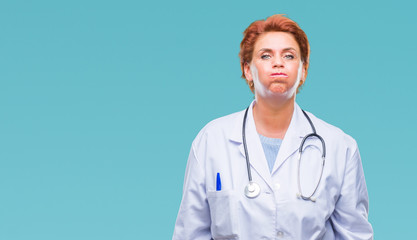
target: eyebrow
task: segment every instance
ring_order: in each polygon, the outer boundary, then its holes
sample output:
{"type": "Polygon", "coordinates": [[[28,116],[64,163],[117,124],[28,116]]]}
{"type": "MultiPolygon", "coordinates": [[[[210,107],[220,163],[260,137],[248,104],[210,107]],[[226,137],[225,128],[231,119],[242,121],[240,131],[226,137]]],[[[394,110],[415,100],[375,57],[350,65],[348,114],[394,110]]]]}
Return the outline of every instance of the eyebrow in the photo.
{"type": "MultiPolygon", "coordinates": [[[[269,48],[263,48],[259,50],[258,53],[261,52],[273,52],[273,50],[269,48]]],[[[287,51],[292,50],[296,52],[297,52],[295,48],[290,47],[282,49],[282,51],[287,51]]]]}

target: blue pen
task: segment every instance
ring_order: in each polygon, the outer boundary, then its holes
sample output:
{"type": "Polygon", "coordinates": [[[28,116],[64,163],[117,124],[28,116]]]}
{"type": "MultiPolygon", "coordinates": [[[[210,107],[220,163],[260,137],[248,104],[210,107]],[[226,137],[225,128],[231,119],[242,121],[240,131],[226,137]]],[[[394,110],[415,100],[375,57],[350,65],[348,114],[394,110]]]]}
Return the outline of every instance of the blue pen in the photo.
{"type": "Polygon", "coordinates": [[[220,173],[217,173],[216,186],[216,191],[221,191],[221,182],[220,173]]]}

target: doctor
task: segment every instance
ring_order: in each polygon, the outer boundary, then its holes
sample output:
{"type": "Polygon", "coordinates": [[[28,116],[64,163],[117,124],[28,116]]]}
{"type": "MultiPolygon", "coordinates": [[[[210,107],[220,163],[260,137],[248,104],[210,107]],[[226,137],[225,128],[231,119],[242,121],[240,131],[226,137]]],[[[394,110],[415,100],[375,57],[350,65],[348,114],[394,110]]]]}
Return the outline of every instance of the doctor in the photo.
{"type": "Polygon", "coordinates": [[[175,226],[173,240],[239,239],[244,240],[273,239],[372,239],[373,231],[368,219],[368,195],[358,147],[354,139],[341,130],[302,110],[295,102],[296,94],[306,79],[309,60],[309,44],[306,35],[295,22],[282,15],[274,15],[265,20],[255,21],[245,30],[240,52],[242,75],[255,95],[255,99],[247,109],[212,121],[203,128],[192,143],[185,174],[182,200],[175,226]],[[316,135],[304,138],[315,131],[316,135]]]}

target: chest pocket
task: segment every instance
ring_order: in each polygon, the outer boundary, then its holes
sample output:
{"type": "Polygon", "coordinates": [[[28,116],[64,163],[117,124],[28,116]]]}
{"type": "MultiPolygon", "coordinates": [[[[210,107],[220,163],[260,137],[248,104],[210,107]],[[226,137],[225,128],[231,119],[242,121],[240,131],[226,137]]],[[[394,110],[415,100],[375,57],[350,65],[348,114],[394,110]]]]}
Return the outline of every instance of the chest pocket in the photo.
{"type": "Polygon", "coordinates": [[[232,240],[239,239],[238,234],[238,227],[237,204],[236,197],[233,191],[225,191],[208,191],[207,196],[210,209],[211,223],[211,233],[214,240],[220,239],[223,240],[232,240]]]}

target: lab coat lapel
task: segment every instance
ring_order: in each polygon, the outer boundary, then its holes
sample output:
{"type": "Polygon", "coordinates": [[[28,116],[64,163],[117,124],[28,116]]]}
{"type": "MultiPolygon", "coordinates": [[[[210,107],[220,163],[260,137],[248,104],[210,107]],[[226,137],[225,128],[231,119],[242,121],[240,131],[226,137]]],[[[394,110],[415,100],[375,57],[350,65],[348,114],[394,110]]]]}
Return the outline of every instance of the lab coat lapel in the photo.
{"type": "MultiPolygon", "coordinates": [[[[271,174],[268,167],[264,152],[260,140],[258,133],[257,133],[252,111],[254,100],[249,107],[247,118],[246,127],[246,139],[250,164],[252,168],[252,172],[254,169],[262,179],[272,188],[272,181],[271,174]]],[[[243,111],[240,118],[238,118],[240,122],[236,124],[230,139],[238,144],[238,147],[243,157],[245,157],[245,153],[243,143],[242,134],[242,130],[244,111],[243,111]]],[[[255,182],[256,178],[253,173],[252,173],[253,179],[255,182]]]]}
{"type": "Polygon", "coordinates": [[[272,189],[272,179],[271,175],[262,145],[259,136],[257,132],[256,127],[254,120],[252,111],[254,102],[252,102],[248,112],[247,123],[246,136],[248,151],[249,156],[251,165],[255,170],[272,189]]]}
{"type": "Polygon", "coordinates": [[[279,169],[282,164],[293,154],[297,151],[299,147],[304,136],[311,132],[310,126],[305,118],[305,117],[297,103],[295,102],[293,115],[289,126],[287,130],[279,150],[272,172],[272,174],[279,169]]]}
{"type": "Polygon", "coordinates": [[[240,112],[235,123],[233,127],[233,129],[229,138],[230,140],[231,141],[238,145],[238,148],[242,156],[245,157],[244,147],[243,146],[242,129],[244,114],[245,110],[240,112]]]}

